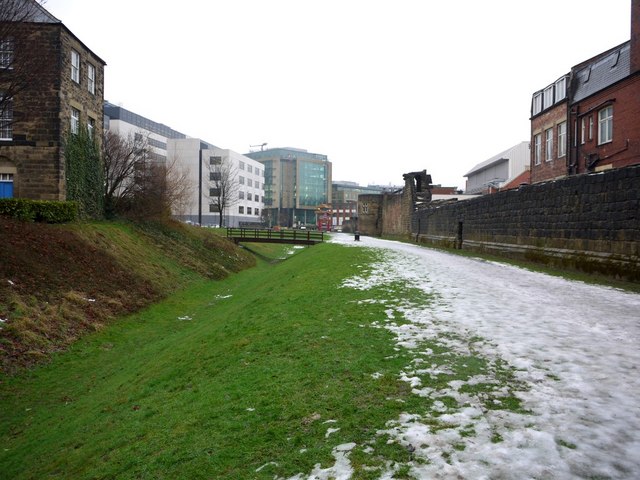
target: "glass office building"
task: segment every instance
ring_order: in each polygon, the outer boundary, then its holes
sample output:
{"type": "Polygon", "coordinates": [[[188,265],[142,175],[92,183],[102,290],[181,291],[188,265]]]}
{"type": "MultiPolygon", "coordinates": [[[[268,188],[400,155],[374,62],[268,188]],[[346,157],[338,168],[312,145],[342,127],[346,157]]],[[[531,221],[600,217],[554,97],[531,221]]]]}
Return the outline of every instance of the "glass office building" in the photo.
{"type": "Polygon", "coordinates": [[[275,148],[244,154],[248,157],[261,162],[264,166],[264,189],[265,193],[264,210],[264,219],[269,226],[295,227],[305,225],[311,226],[316,224],[316,216],[315,211],[318,206],[331,203],[331,164],[326,155],[311,153],[303,149],[285,148],[275,148]]]}

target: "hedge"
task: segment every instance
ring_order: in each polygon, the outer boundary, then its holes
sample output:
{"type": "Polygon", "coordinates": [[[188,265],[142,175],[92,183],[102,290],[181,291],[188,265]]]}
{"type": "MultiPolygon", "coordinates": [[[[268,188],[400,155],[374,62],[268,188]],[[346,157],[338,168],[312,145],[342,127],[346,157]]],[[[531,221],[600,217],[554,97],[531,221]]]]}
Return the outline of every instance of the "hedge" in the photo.
{"type": "Polygon", "coordinates": [[[76,220],[78,216],[78,206],[77,202],[65,201],[54,201],[36,200],[16,198],[9,198],[7,199],[0,199],[0,215],[8,216],[14,218],[25,221],[31,221],[49,223],[64,223],[76,220]]]}

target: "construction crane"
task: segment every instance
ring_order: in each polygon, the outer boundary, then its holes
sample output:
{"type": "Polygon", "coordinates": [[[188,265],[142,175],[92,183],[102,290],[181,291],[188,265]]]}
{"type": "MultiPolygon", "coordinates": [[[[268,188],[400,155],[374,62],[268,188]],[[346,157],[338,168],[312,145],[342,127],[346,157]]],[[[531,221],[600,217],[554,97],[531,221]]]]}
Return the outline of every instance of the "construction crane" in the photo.
{"type": "Polygon", "coordinates": [[[250,148],[260,147],[260,151],[264,151],[264,147],[268,144],[266,143],[261,143],[263,144],[254,145],[250,145],[250,148]]]}

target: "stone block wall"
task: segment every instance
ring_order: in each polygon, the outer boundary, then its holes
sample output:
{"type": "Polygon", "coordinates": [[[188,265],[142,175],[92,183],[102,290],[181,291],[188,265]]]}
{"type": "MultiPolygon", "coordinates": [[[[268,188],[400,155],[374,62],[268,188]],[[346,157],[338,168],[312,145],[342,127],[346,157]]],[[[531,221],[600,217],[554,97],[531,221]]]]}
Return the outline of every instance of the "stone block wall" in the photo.
{"type": "Polygon", "coordinates": [[[582,268],[640,280],[640,166],[632,166],[594,174],[577,175],[560,180],[531,185],[470,200],[445,203],[432,202],[429,206],[416,212],[412,220],[412,232],[419,241],[447,246],[486,251],[582,268]]]}
{"type": "Polygon", "coordinates": [[[358,195],[358,223],[357,228],[363,235],[378,236],[382,235],[382,223],[383,201],[383,195],[379,194],[358,195]]]}

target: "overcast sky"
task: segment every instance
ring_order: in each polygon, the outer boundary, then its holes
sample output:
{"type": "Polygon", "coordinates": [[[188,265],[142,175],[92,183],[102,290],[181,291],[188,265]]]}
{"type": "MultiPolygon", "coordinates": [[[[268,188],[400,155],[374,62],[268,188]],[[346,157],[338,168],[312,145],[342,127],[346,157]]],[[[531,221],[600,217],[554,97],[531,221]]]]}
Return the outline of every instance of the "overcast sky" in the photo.
{"type": "Polygon", "coordinates": [[[464,175],[475,165],[529,138],[530,95],[569,71],[572,66],[630,39],[630,0],[320,0],[46,0],[45,7],[106,62],[104,99],[186,134],[244,154],[254,145],[268,142],[267,148],[290,146],[328,155],[333,165],[333,179],[380,184],[402,184],[402,173],[427,169],[434,183],[464,188],[464,175]]]}

